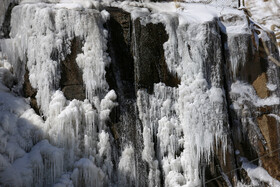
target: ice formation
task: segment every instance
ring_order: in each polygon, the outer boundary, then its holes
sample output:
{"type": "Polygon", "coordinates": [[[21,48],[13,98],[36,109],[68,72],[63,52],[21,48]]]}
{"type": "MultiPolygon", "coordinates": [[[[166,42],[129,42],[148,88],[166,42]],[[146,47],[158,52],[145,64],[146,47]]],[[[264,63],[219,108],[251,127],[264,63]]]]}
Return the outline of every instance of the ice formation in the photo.
{"type": "MultiPolygon", "coordinates": [[[[138,107],[140,114],[140,118],[144,125],[144,144],[143,157],[149,163],[151,170],[149,175],[153,175],[149,180],[155,180],[154,185],[160,185],[157,182],[158,162],[162,163],[165,177],[165,184],[168,186],[186,185],[187,186],[199,186],[201,181],[199,176],[200,174],[200,161],[205,159],[205,163],[210,160],[214,146],[220,146],[219,142],[223,142],[222,147],[225,152],[226,146],[227,116],[224,115],[224,91],[220,84],[220,78],[213,76],[218,73],[214,71],[219,69],[221,59],[218,55],[211,58],[203,55],[205,51],[201,51],[201,46],[208,45],[203,35],[205,31],[206,27],[213,29],[213,36],[209,37],[219,38],[218,34],[212,25],[205,24],[205,27],[198,26],[197,21],[210,22],[215,18],[210,14],[206,16],[196,17],[196,21],[186,16],[188,11],[179,11],[177,16],[171,17],[164,14],[154,14],[140,19],[144,22],[163,22],[169,35],[169,39],[164,45],[166,61],[171,72],[178,74],[181,80],[181,84],[176,88],[171,88],[167,87],[163,84],[154,84],[154,95],[149,95],[142,91],[138,91],[138,107]],[[153,135],[157,137],[157,141],[160,142],[157,152],[157,159],[151,148],[153,151],[152,139],[153,135]],[[209,63],[213,72],[212,78],[207,79],[208,74],[205,74],[204,63],[209,63]],[[194,30],[197,34],[191,35],[194,30]],[[179,150],[183,148],[183,152],[179,150]],[[192,46],[191,49],[187,46],[192,46]]],[[[210,45],[217,46],[217,55],[219,50],[217,43],[212,43],[210,45]]],[[[195,7],[199,9],[203,7],[195,7]]],[[[195,11],[194,7],[191,11],[195,11]]]]}
{"type": "Polygon", "coordinates": [[[66,171],[72,170],[71,179],[67,183],[75,185],[82,183],[88,186],[101,186],[105,185],[112,172],[112,167],[109,135],[106,131],[105,122],[108,118],[111,110],[116,105],[115,101],[117,96],[113,90],[109,92],[105,77],[105,67],[109,61],[106,52],[106,32],[102,25],[106,16],[94,9],[87,9],[85,14],[80,13],[76,6],[67,7],[62,4],[29,3],[25,2],[13,9],[10,38],[1,41],[1,49],[6,56],[1,59],[2,90],[3,110],[0,114],[6,123],[1,124],[2,138],[1,164],[6,169],[1,172],[1,183],[6,185],[19,186],[28,186],[32,184],[36,186],[49,186],[55,183],[60,179],[57,185],[63,185],[67,178],[67,174],[62,174],[66,171]],[[73,100],[67,101],[62,92],[58,90],[60,78],[60,64],[70,52],[71,42],[75,36],[85,40],[82,54],[77,55],[77,63],[83,73],[83,78],[86,90],[87,99],[83,101],[73,100]],[[17,92],[21,89],[22,82],[19,82],[18,87],[13,87],[14,78],[10,71],[12,65],[16,80],[23,81],[23,75],[28,69],[31,86],[37,90],[36,97],[41,114],[45,116],[46,122],[33,111],[25,100],[11,95],[3,84],[17,92]],[[9,176],[14,171],[17,175],[9,176]],[[49,144],[45,138],[52,143],[49,144]]]}
{"type": "MultiPolygon", "coordinates": [[[[233,152],[229,138],[230,131],[228,111],[230,107],[234,109],[242,120],[242,124],[249,123],[256,127],[251,110],[259,107],[280,105],[278,90],[280,83],[270,80],[266,85],[269,90],[275,93],[264,99],[258,98],[253,87],[236,79],[239,69],[245,65],[248,60],[247,53],[253,51],[241,36],[267,37],[265,33],[255,34],[253,22],[248,21],[244,12],[230,7],[237,7],[236,3],[222,4],[194,4],[181,3],[177,9],[174,2],[165,3],[116,2],[110,1],[98,2],[94,1],[64,0],[23,0],[12,10],[10,38],[0,39],[0,178],[0,185],[18,186],[139,186],[146,184],[150,186],[187,186],[191,187],[203,185],[205,167],[214,160],[214,154],[220,150],[222,161],[226,165],[226,154],[229,150],[233,152]],[[153,93],[148,93],[146,89],[136,89],[135,110],[138,116],[134,123],[141,123],[141,146],[136,145],[131,141],[120,143],[113,129],[109,124],[118,125],[110,116],[119,105],[117,91],[111,89],[106,79],[106,72],[111,60],[108,54],[108,31],[104,25],[110,17],[109,13],[101,8],[109,5],[123,9],[131,14],[132,24],[139,20],[142,26],[162,23],[169,38],[163,45],[164,55],[168,70],[172,75],[176,75],[181,82],[172,87],[161,82],[153,84],[153,93]],[[61,73],[61,64],[71,52],[71,46],[75,38],[82,41],[81,51],[75,59],[82,73],[86,99],[82,100],[67,100],[60,87],[61,73]],[[31,99],[25,99],[20,96],[26,72],[31,85],[36,91],[36,100],[40,110],[38,115],[30,106],[31,99]],[[232,79],[229,96],[227,96],[223,75],[223,63],[229,59],[232,79]],[[144,164],[147,171],[147,181],[137,181],[140,164],[144,164]],[[137,150],[140,146],[141,163],[137,162],[137,150]],[[223,43],[222,35],[227,35],[227,43],[223,43]],[[227,97],[234,102],[228,108],[227,97]],[[228,57],[223,57],[224,49],[229,53],[228,57]],[[236,18],[235,22],[231,22],[232,17],[236,18]]],[[[272,185],[280,183],[264,172],[261,167],[253,168],[244,161],[242,166],[248,173],[253,185],[257,184],[256,179],[267,182],[272,185]]],[[[136,39],[133,47],[134,61],[138,61],[138,45],[136,39]]],[[[231,184],[227,176],[221,171],[227,184],[231,184]]],[[[7,10],[6,0],[0,11],[7,10]]],[[[5,20],[1,13],[0,24],[5,20]]],[[[269,114],[278,120],[280,116],[269,114]]],[[[259,130],[258,135],[263,139],[259,130]]]]}
{"type": "Polygon", "coordinates": [[[130,183],[135,180],[136,173],[134,155],[134,150],[131,146],[127,146],[123,151],[121,156],[120,161],[118,165],[119,174],[118,179],[119,177],[119,183],[117,183],[121,186],[129,186],[133,185],[133,183],[130,183]]]}

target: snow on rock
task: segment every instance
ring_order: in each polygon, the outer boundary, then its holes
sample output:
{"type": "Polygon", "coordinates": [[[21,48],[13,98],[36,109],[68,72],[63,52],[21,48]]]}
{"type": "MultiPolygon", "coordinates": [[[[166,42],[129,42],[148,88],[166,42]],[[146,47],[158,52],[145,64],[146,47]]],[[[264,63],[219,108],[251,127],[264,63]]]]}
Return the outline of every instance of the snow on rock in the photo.
{"type": "Polygon", "coordinates": [[[59,86],[60,76],[60,62],[65,59],[66,55],[71,53],[70,49],[71,45],[71,40],[75,37],[85,38],[85,42],[82,53],[78,55],[77,62],[79,66],[83,71],[83,78],[87,92],[87,98],[93,102],[98,102],[98,98],[93,96],[106,91],[107,85],[105,78],[105,67],[108,63],[108,59],[106,53],[106,30],[102,29],[102,18],[97,10],[91,9],[86,9],[87,14],[82,14],[77,10],[61,8],[54,4],[21,4],[13,9],[11,24],[11,39],[0,41],[2,51],[6,53],[13,66],[19,80],[23,80],[25,65],[29,71],[29,76],[30,82],[33,88],[37,89],[37,93],[36,98],[42,113],[46,116],[48,115],[48,109],[51,97],[59,86]]]}
{"type": "Polygon", "coordinates": [[[277,85],[268,83],[267,85],[266,85],[269,91],[275,91],[277,89],[277,85]]]}
{"type": "Polygon", "coordinates": [[[15,7],[12,12],[10,39],[0,40],[1,51],[0,58],[0,94],[1,110],[0,117],[3,122],[0,127],[0,142],[1,146],[0,169],[1,185],[22,186],[28,186],[32,185],[39,186],[63,186],[83,184],[87,186],[104,186],[112,176],[113,165],[111,159],[111,141],[105,121],[109,119],[110,112],[118,104],[114,101],[118,98],[113,90],[109,91],[105,76],[105,67],[110,63],[106,52],[107,48],[106,43],[107,31],[103,28],[103,24],[109,13],[96,11],[90,2],[67,1],[42,3],[38,1],[23,1],[20,5],[15,7]],[[74,100],[68,101],[59,89],[61,75],[60,64],[71,52],[71,41],[77,36],[84,41],[82,53],[78,54],[76,61],[83,74],[83,80],[85,85],[87,98],[83,101],[74,100]],[[30,108],[28,101],[14,95],[10,91],[20,92],[24,80],[25,68],[29,71],[29,79],[31,86],[37,90],[36,98],[41,113],[44,117],[45,121],[30,108]],[[16,174],[10,177],[11,172],[16,174]]]}
{"type": "Polygon", "coordinates": [[[260,185],[260,182],[264,182],[269,185],[272,186],[280,186],[280,182],[269,175],[267,171],[263,168],[261,166],[257,166],[249,162],[246,158],[242,157],[240,159],[242,163],[242,167],[247,173],[251,180],[251,182],[253,186],[257,186],[260,185]]]}
{"type": "MultiPolygon", "coordinates": [[[[257,139],[261,141],[264,146],[266,146],[266,141],[263,136],[258,126],[257,120],[255,116],[260,114],[258,108],[272,107],[276,107],[276,112],[280,102],[279,96],[278,96],[276,91],[268,97],[263,99],[258,96],[254,88],[250,85],[240,81],[235,81],[231,86],[230,95],[232,102],[230,108],[235,111],[237,116],[240,121],[236,120],[235,124],[235,128],[239,128],[243,132],[250,133],[249,137],[252,142],[256,141],[257,139]]],[[[269,114],[270,117],[271,115],[277,119],[278,116],[273,114],[269,114]]],[[[238,134],[237,139],[242,138],[238,134]]]]}
{"type": "Polygon", "coordinates": [[[30,108],[28,99],[26,99],[19,97],[10,91],[3,83],[9,80],[14,80],[12,76],[7,76],[8,71],[10,73],[9,69],[3,68],[8,66],[9,62],[5,59],[0,59],[0,64],[4,66],[0,68],[0,101],[1,105],[0,110],[0,117],[1,121],[0,126],[0,146],[1,144],[0,153],[1,153],[0,160],[0,180],[2,185],[17,186],[28,186],[31,184],[38,186],[45,186],[53,184],[57,177],[61,176],[63,169],[63,151],[60,149],[51,145],[47,140],[43,140],[46,134],[43,132],[44,122],[41,117],[35,114],[34,110],[30,108]]]}
{"type": "Polygon", "coordinates": [[[144,142],[143,159],[147,161],[150,167],[150,180],[155,181],[149,185],[152,186],[159,185],[157,180],[159,163],[163,163],[165,183],[168,186],[177,186],[181,185],[190,186],[197,186],[201,185],[200,174],[200,161],[203,160],[209,161],[213,152],[213,146],[218,145],[219,139],[222,143],[222,147],[224,154],[227,146],[226,140],[227,120],[224,110],[225,98],[223,89],[221,86],[218,74],[222,61],[219,52],[221,39],[219,33],[219,28],[216,24],[217,12],[215,8],[210,6],[206,9],[204,5],[182,5],[182,9],[176,10],[170,13],[153,9],[157,4],[146,4],[152,11],[151,15],[139,17],[142,24],[163,22],[166,27],[166,30],[169,36],[169,40],[164,45],[166,62],[170,71],[180,77],[182,83],[176,88],[168,87],[161,83],[154,85],[154,92],[151,96],[143,91],[138,91],[138,99],[137,103],[140,118],[144,126],[144,130],[143,134],[144,142]],[[157,135],[157,150],[153,149],[155,141],[152,137],[157,135]],[[205,14],[200,16],[194,13],[199,10],[205,14]],[[211,68],[212,72],[207,72],[205,64],[211,68]],[[216,49],[212,52],[208,51],[208,46],[216,49]],[[212,34],[206,35],[207,34],[210,29],[212,34]]]}
{"type": "Polygon", "coordinates": [[[262,25],[266,28],[270,30],[274,31],[277,37],[278,49],[280,49],[280,38],[279,40],[280,32],[280,2],[277,0],[266,0],[268,1],[262,0],[245,0],[245,4],[246,8],[250,11],[254,20],[262,25]]]}
{"type": "Polygon", "coordinates": [[[69,170],[78,158],[83,157],[94,157],[93,164],[97,167],[101,167],[105,177],[111,176],[112,171],[111,152],[110,138],[108,133],[104,131],[106,128],[102,122],[104,120],[98,117],[99,112],[95,110],[87,99],[83,102],[78,100],[66,101],[66,100],[61,91],[57,91],[52,98],[50,105],[50,114],[52,114],[46,121],[48,137],[53,144],[64,149],[65,168],[69,170]],[[102,130],[98,133],[98,129],[102,130]]]}
{"type": "Polygon", "coordinates": [[[247,102],[249,102],[257,107],[265,106],[278,105],[280,104],[280,102],[279,97],[278,97],[275,95],[271,95],[271,96],[264,99],[262,99],[257,96],[255,91],[253,87],[247,84],[237,81],[231,85],[231,91],[230,93],[232,98],[234,98],[235,102],[233,103],[233,107],[237,108],[238,110],[241,106],[247,102]]]}
{"type": "MultiPolygon", "coordinates": [[[[108,12],[95,9],[95,5],[110,5],[119,7],[131,13],[132,25],[138,19],[142,25],[163,23],[169,37],[163,46],[168,71],[180,78],[180,84],[173,87],[167,86],[163,83],[155,83],[151,95],[144,89],[137,90],[136,107],[143,130],[143,144],[139,146],[142,150],[142,159],[146,164],[148,171],[147,182],[149,186],[187,186],[202,186],[201,164],[213,162],[214,149],[219,147],[224,160],[228,145],[229,128],[226,96],[222,78],[223,49],[228,50],[231,69],[233,74],[247,61],[247,54],[250,49],[244,39],[251,38],[252,28],[244,12],[236,9],[213,3],[209,5],[181,2],[177,9],[174,2],[164,3],[117,2],[109,1],[100,2],[71,0],[23,0],[20,5],[15,7],[12,12],[10,39],[0,39],[1,52],[0,57],[0,177],[0,185],[21,186],[115,186],[130,186],[137,183],[136,152],[134,145],[122,146],[122,152],[117,150],[109,126],[111,111],[118,106],[116,92],[110,89],[105,76],[110,60],[107,53],[107,43],[108,31],[102,26],[110,17],[108,12]],[[80,38],[83,44],[82,52],[77,54],[76,63],[81,70],[87,98],[83,101],[67,100],[60,89],[61,74],[60,69],[61,63],[70,53],[73,38],[80,38]],[[37,90],[36,98],[42,116],[38,116],[30,107],[27,99],[16,96],[10,90],[20,93],[26,69],[29,71],[29,79],[31,86],[37,90]],[[223,47],[221,33],[228,35],[228,42],[223,47]]],[[[241,113],[249,110],[245,103],[251,102],[256,107],[280,104],[276,94],[263,100],[257,97],[252,87],[236,80],[231,86],[230,96],[233,101],[232,107],[241,113]]],[[[253,171],[247,170],[251,178],[262,178],[253,171]]],[[[278,85],[267,84],[269,90],[276,90],[278,85]]],[[[272,184],[276,182],[266,178],[265,181],[272,184]]],[[[134,43],[134,52],[137,52],[137,43],[134,43]]],[[[249,114],[248,122],[254,123],[249,114]]]]}
{"type": "Polygon", "coordinates": [[[66,174],[68,173],[62,175],[62,177],[58,180],[60,181],[53,186],[55,187],[74,187],[73,182],[70,178],[70,174],[66,174]]]}

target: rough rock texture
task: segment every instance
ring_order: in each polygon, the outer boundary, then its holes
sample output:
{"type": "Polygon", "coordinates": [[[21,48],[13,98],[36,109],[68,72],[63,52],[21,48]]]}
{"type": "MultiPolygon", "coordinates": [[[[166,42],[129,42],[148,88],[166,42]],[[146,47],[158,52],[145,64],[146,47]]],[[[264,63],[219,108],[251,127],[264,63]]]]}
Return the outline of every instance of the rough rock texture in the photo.
{"type": "MultiPolygon", "coordinates": [[[[123,115],[123,111],[127,111],[127,104],[128,98],[135,98],[135,92],[131,87],[135,87],[136,90],[146,88],[148,93],[153,94],[153,83],[163,82],[166,86],[176,87],[180,84],[180,80],[177,75],[173,75],[168,71],[163,52],[163,43],[167,41],[168,37],[162,24],[151,24],[141,25],[138,19],[131,23],[129,14],[117,8],[108,8],[111,18],[108,24],[108,28],[110,32],[111,39],[109,43],[110,49],[110,55],[113,62],[111,66],[107,71],[107,79],[110,83],[111,88],[118,90],[117,94],[123,99],[119,99],[120,107],[118,116],[114,115],[113,116],[120,126],[116,128],[116,123],[113,128],[118,137],[130,136],[128,131],[121,127],[124,122],[122,117],[116,117],[123,115]],[[121,80],[122,84],[119,86],[116,80],[121,80]],[[127,85],[131,85],[130,90],[127,85]],[[131,58],[134,54],[135,58],[131,58]],[[136,79],[131,79],[132,76],[136,79]],[[123,96],[120,94],[124,92],[123,96]]],[[[257,112],[251,115],[253,118],[257,119],[260,129],[256,131],[255,126],[249,126],[246,132],[240,137],[240,129],[244,127],[237,127],[240,120],[235,111],[229,107],[229,119],[231,126],[232,140],[229,136],[228,143],[228,150],[226,153],[226,161],[224,164],[222,152],[221,148],[216,148],[215,155],[212,163],[205,168],[206,172],[205,180],[207,181],[224,173],[227,173],[228,178],[234,185],[237,178],[248,180],[245,170],[236,170],[236,172],[228,173],[236,168],[241,166],[239,162],[239,156],[246,156],[250,161],[266,153],[263,149],[263,143],[257,145],[253,137],[260,135],[262,140],[256,142],[267,142],[270,148],[272,142],[278,141],[276,129],[271,128],[269,131],[268,124],[274,123],[270,116],[268,121],[266,115],[259,118],[257,112]],[[234,154],[234,150],[238,150],[242,153],[237,157],[234,154]]],[[[237,80],[242,80],[252,85],[260,98],[265,98],[269,96],[269,92],[266,86],[268,80],[267,76],[268,62],[262,50],[256,50],[254,34],[241,33],[237,34],[225,34],[221,32],[222,42],[229,46],[230,50],[235,48],[235,51],[230,51],[226,48],[220,49],[223,51],[224,71],[221,75],[224,75],[224,86],[227,92],[227,101],[229,106],[233,103],[229,95],[231,83],[237,80]],[[231,62],[235,56],[240,56],[240,64],[237,70],[232,69],[231,62]],[[241,49],[240,46],[247,46],[241,49]]],[[[272,176],[277,177],[278,164],[274,167],[265,156],[261,165],[266,168],[272,176]]],[[[227,182],[222,178],[207,183],[207,186],[228,186],[227,182]]],[[[249,21],[234,15],[233,17],[222,18],[223,23],[239,21],[249,21]]],[[[210,83],[213,76],[209,71],[210,65],[206,65],[206,76],[210,83]]],[[[137,118],[132,110],[130,110],[130,116],[126,120],[132,122],[133,118],[137,118]]],[[[215,38],[211,39],[211,35],[208,42],[215,42],[215,38]]],[[[213,21],[208,27],[216,27],[213,21]]],[[[137,142],[130,137],[130,141],[137,142]]],[[[133,134],[134,138],[139,136],[133,134]]],[[[136,100],[130,100],[132,103],[136,100]]]]}
{"type": "Polygon", "coordinates": [[[279,124],[274,117],[269,116],[265,114],[260,117],[258,117],[258,124],[261,131],[267,143],[268,151],[264,150],[262,145],[260,145],[260,155],[269,155],[261,158],[262,166],[267,170],[269,174],[278,180],[280,180],[280,167],[278,163],[280,162],[279,157],[279,152],[274,152],[274,150],[278,149],[279,140],[278,129],[277,125],[279,124]]]}
{"type": "MultiPolygon", "coordinates": [[[[207,186],[235,186],[240,181],[250,182],[245,170],[236,169],[242,166],[239,157],[246,157],[251,161],[261,156],[261,162],[256,161],[254,164],[263,166],[271,176],[280,180],[280,164],[274,164],[280,162],[278,152],[269,153],[279,147],[279,121],[272,115],[279,115],[279,106],[256,106],[253,100],[247,100],[240,105],[240,109],[233,108],[239,97],[231,94],[232,87],[238,80],[253,87],[258,98],[264,99],[274,94],[280,97],[279,68],[269,61],[263,50],[261,39],[256,37],[258,30],[251,29],[250,24],[254,24],[247,18],[236,15],[228,15],[217,20],[213,20],[202,24],[191,25],[194,32],[189,34],[190,43],[187,47],[191,57],[194,51],[200,54],[199,58],[203,61],[203,75],[209,87],[214,85],[222,89],[225,94],[223,109],[223,122],[227,136],[227,149],[224,157],[222,147],[215,146],[208,164],[201,158],[201,170],[205,172],[205,176],[201,176],[207,186]],[[231,24],[247,25],[248,32],[233,33],[229,31],[225,32],[223,28],[231,24]],[[191,38],[201,34],[200,32],[205,32],[199,44],[191,38]],[[268,90],[267,83],[278,85],[274,91],[268,90]],[[238,155],[234,154],[237,149],[241,153],[238,155]],[[210,180],[218,176],[218,179],[210,180]]],[[[168,90],[177,89],[181,83],[180,76],[171,73],[166,62],[163,45],[169,38],[164,23],[142,25],[139,19],[131,20],[131,15],[123,10],[118,8],[109,7],[105,9],[110,13],[110,18],[104,26],[108,31],[108,47],[107,51],[111,59],[111,63],[106,69],[106,79],[110,88],[116,91],[118,105],[110,114],[110,119],[105,122],[112,135],[112,153],[113,171],[117,171],[121,153],[130,144],[134,149],[134,156],[136,171],[133,178],[120,173],[112,178],[113,182],[121,186],[149,186],[149,171],[153,169],[149,163],[143,160],[142,155],[144,147],[143,139],[144,121],[140,119],[139,112],[137,108],[137,91],[142,90],[149,96],[153,97],[155,83],[162,83],[168,90]],[[118,178],[126,178],[129,183],[122,181],[118,184],[118,178]]],[[[76,62],[77,55],[81,53],[84,42],[82,38],[74,37],[71,42],[71,53],[66,55],[65,59],[60,62],[60,81],[59,88],[68,100],[78,99],[83,101],[86,97],[82,74],[76,62]]],[[[36,90],[30,85],[28,69],[24,75],[23,92],[25,97],[30,97],[30,104],[38,114],[39,110],[36,100],[36,90]]],[[[165,181],[160,153],[156,152],[160,144],[155,131],[152,136],[154,156],[160,172],[159,180],[159,186],[164,186],[165,181]]],[[[277,48],[272,41],[266,41],[273,55],[277,54],[277,48]]],[[[4,21],[3,26],[4,37],[8,36],[9,21],[4,21]]],[[[50,58],[57,62],[59,54],[54,48],[50,58]]],[[[182,148],[178,148],[175,157],[183,152],[182,148]]],[[[152,107],[149,102],[147,106],[147,110],[152,107]]],[[[186,27],[186,33],[191,28],[186,27]]],[[[81,182],[80,186],[87,186],[81,182]]],[[[8,15],[6,20],[10,19],[8,15]]]]}
{"type": "MultiPolygon", "coordinates": [[[[83,101],[86,97],[85,96],[85,92],[83,80],[81,71],[77,65],[76,61],[77,55],[77,54],[81,53],[82,40],[78,39],[79,38],[74,38],[71,43],[71,54],[67,55],[64,61],[61,62],[61,71],[60,88],[68,100],[72,100],[75,99],[83,101]]],[[[36,98],[37,91],[31,86],[29,78],[29,72],[26,68],[24,76],[23,88],[22,89],[24,97],[29,97],[30,99],[30,103],[31,107],[35,110],[37,114],[40,114],[40,108],[39,108],[37,103],[36,98]]],[[[56,60],[58,59],[58,55],[56,51],[57,50],[54,50],[51,55],[52,60],[56,60]]]]}
{"type": "Polygon", "coordinates": [[[30,98],[30,104],[33,109],[34,109],[37,114],[40,114],[38,105],[36,100],[36,96],[37,92],[31,85],[29,79],[29,72],[26,68],[24,76],[23,91],[22,89],[24,97],[29,98],[30,98]]]}
{"type": "Polygon", "coordinates": [[[257,95],[261,98],[264,98],[262,99],[269,97],[269,91],[267,87],[266,86],[266,85],[268,82],[266,73],[265,72],[263,73],[254,80],[253,84],[252,84],[254,88],[256,91],[257,95]]]}
{"type": "MultiPolygon", "coordinates": [[[[267,150],[265,150],[265,149],[261,143],[259,143],[259,154],[262,155],[268,155],[261,158],[262,166],[267,170],[270,175],[279,180],[280,180],[280,165],[276,163],[280,163],[279,155],[279,151],[274,151],[279,148],[279,126],[278,128],[279,121],[273,117],[269,115],[272,114],[280,116],[279,115],[279,106],[275,106],[275,107],[266,108],[261,111],[260,115],[257,119],[257,122],[262,134],[263,134],[265,140],[267,144],[267,150]]],[[[266,86],[268,82],[266,73],[263,73],[254,81],[253,86],[256,91],[257,95],[261,98],[265,98],[269,97],[270,93],[266,86]]]]}
{"type": "Polygon", "coordinates": [[[135,53],[136,59],[135,70],[136,78],[135,76],[136,81],[137,89],[144,88],[148,89],[148,93],[152,94],[153,92],[154,83],[158,83],[160,82],[165,83],[166,86],[174,87],[178,87],[180,81],[177,75],[172,75],[169,71],[165,59],[164,55],[163,44],[168,40],[168,36],[162,23],[154,24],[150,23],[145,26],[141,25],[139,18],[134,23],[134,37],[135,41],[133,41],[136,45],[135,53]]]}
{"type": "Polygon", "coordinates": [[[75,37],[72,41],[71,44],[71,54],[67,55],[64,61],[61,62],[61,73],[60,86],[66,98],[69,100],[77,99],[82,101],[86,98],[85,95],[85,90],[83,81],[82,77],[82,73],[78,66],[76,62],[77,54],[81,53],[82,51],[81,46],[82,48],[82,43],[81,39],[75,37]]]}
{"type": "MultiPolygon", "coordinates": [[[[107,69],[106,78],[109,84],[110,88],[115,90],[118,96],[118,100],[119,106],[111,114],[111,122],[109,125],[118,147],[118,151],[123,150],[128,145],[132,144],[135,149],[136,171],[136,175],[135,179],[130,179],[133,185],[147,186],[147,165],[142,161],[141,154],[141,150],[143,150],[143,140],[141,131],[141,124],[137,115],[136,106],[136,92],[135,88],[136,82],[134,81],[136,75],[134,70],[135,64],[133,57],[132,28],[133,27],[130,14],[118,8],[108,8],[106,9],[110,14],[110,20],[105,24],[109,32],[108,51],[111,58],[111,64],[107,69]]],[[[121,185],[127,186],[129,184],[121,183],[121,185]]],[[[125,178],[127,176],[120,176],[125,178]]]]}
{"type": "Polygon", "coordinates": [[[18,4],[17,1],[18,0],[10,0],[12,1],[3,0],[3,2],[1,2],[0,9],[0,10],[2,13],[0,15],[0,39],[3,38],[9,38],[10,28],[11,14],[13,7],[14,7],[18,4]]]}
{"type": "MultiPolygon", "coordinates": [[[[258,157],[261,157],[259,163],[262,166],[269,172],[269,174],[275,178],[279,179],[279,152],[277,151],[269,156],[265,156],[270,152],[275,150],[279,144],[279,127],[275,127],[278,122],[276,122],[275,118],[269,117],[269,114],[274,114],[279,116],[279,105],[260,107],[257,108],[249,101],[245,104],[249,111],[246,111],[247,109],[242,109],[242,114],[236,114],[239,112],[233,109],[231,104],[230,111],[230,117],[232,128],[232,135],[234,144],[234,148],[240,151],[242,155],[246,156],[249,160],[257,160],[253,163],[258,164],[258,157]],[[247,116],[252,119],[253,123],[245,120],[247,116]],[[239,129],[243,129],[241,133],[239,129]],[[270,164],[273,162],[277,164],[270,164]]],[[[244,54],[243,65],[240,65],[235,75],[232,74],[227,69],[232,69],[228,66],[230,63],[232,54],[228,53],[226,60],[226,65],[225,74],[230,73],[232,76],[226,76],[226,80],[229,82],[233,82],[237,80],[241,80],[253,86],[257,96],[262,99],[267,98],[272,94],[267,87],[268,83],[278,84],[279,68],[272,62],[268,60],[267,55],[264,51],[264,47],[262,43],[261,39],[255,40],[254,33],[259,33],[258,29],[252,31],[252,35],[227,35],[227,43],[233,48],[238,48],[234,41],[238,38],[244,38],[241,40],[246,41],[247,45],[246,51],[244,54]],[[257,48],[256,42],[260,44],[257,48]]],[[[272,54],[276,59],[278,54],[274,36],[270,33],[266,31],[268,36],[271,36],[270,41],[265,44],[269,46],[272,54]]],[[[278,88],[272,92],[279,97],[279,88],[278,88]]],[[[228,102],[229,104],[233,102],[234,98],[228,98],[228,102]]],[[[245,51],[236,52],[241,54],[245,51]]]]}

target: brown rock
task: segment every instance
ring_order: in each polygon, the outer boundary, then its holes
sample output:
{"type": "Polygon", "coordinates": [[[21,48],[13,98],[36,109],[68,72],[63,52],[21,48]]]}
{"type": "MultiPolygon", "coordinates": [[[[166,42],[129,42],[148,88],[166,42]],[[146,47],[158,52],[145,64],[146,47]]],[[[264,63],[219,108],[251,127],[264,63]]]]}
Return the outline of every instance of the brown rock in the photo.
{"type": "Polygon", "coordinates": [[[259,127],[267,143],[268,150],[266,151],[263,147],[261,143],[259,143],[260,153],[262,163],[262,167],[264,167],[268,172],[271,176],[279,180],[280,178],[280,166],[279,151],[275,151],[278,147],[278,141],[277,126],[277,122],[275,118],[267,115],[263,115],[257,119],[259,127]]]}
{"type": "Polygon", "coordinates": [[[269,97],[269,91],[266,85],[268,81],[266,73],[262,73],[262,74],[258,76],[256,80],[254,81],[252,85],[253,85],[254,89],[255,89],[258,96],[263,99],[267,97],[269,97]]]}
{"type": "Polygon", "coordinates": [[[67,85],[63,87],[62,92],[63,92],[65,97],[69,100],[71,100],[75,99],[83,101],[85,99],[85,95],[83,85],[67,85]]]}

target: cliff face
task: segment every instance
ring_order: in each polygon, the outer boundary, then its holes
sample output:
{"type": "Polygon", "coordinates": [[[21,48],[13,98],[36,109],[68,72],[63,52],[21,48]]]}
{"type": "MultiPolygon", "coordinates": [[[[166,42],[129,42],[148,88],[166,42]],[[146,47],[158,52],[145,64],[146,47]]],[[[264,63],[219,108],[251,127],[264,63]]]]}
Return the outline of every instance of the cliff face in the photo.
{"type": "Polygon", "coordinates": [[[249,0],[245,0],[245,4],[251,15],[254,20],[255,20],[263,26],[268,29],[274,31],[276,37],[278,48],[279,50],[280,46],[280,13],[279,15],[280,9],[280,3],[279,1],[269,0],[259,0],[255,1],[249,0]]]}
{"type": "Polygon", "coordinates": [[[14,3],[6,3],[1,16],[2,21],[0,46],[1,52],[1,106],[0,119],[4,120],[0,125],[0,138],[2,147],[0,151],[0,185],[7,186],[109,186],[211,186],[240,186],[244,185],[261,186],[280,186],[279,137],[279,116],[280,92],[279,69],[274,60],[279,61],[279,54],[273,33],[264,30],[250,19],[243,11],[227,7],[221,8],[215,5],[187,4],[181,3],[177,9],[173,3],[113,3],[101,3],[84,1],[83,3],[22,3],[18,6],[14,3]]]}

